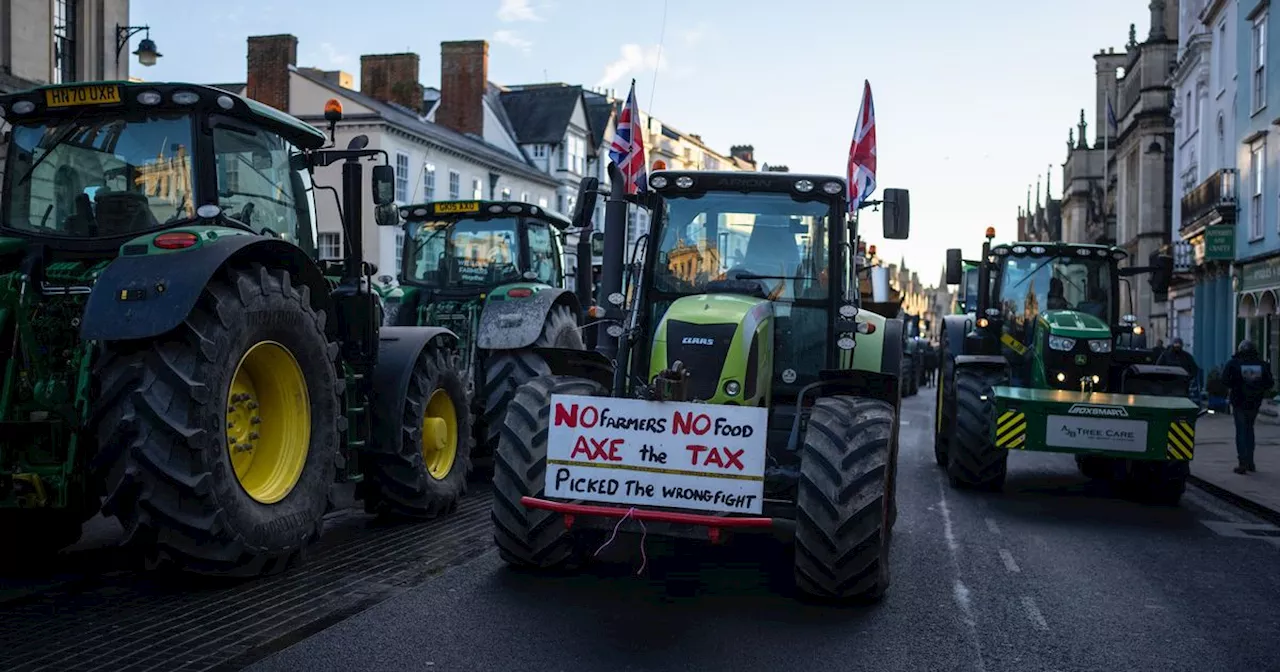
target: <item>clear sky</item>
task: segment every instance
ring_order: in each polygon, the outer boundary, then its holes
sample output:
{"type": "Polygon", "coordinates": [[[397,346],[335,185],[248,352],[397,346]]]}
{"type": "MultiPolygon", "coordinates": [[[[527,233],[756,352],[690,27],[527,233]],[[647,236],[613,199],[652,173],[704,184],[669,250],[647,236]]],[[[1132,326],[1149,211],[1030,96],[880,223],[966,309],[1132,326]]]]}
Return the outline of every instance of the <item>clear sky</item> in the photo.
{"type": "Polygon", "coordinates": [[[987,225],[997,226],[1000,241],[1015,235],[1017,208],[1052,163],[1051,190],[1060,197],[1067,134],[1086,108],[1090,143],[1094,134],[1094,53],[1106,47],[1123,48],[1132,22],[1143,40],[1149,28],[1149,0],[784,0],[667,0],[664,31],[664,0],[628,3],[593,0],[299,0],[132,0],[131,25],[148,25],[163,57],[150,69],[133,64],[130,72],[149,81],[244,82],[247,35],[289,33],[299,37],[299,65],[346,70],[359,79],[359,55],[411,51],[421,54],[421,83],[438,87],[440,41],[483,38],[490,41],[490,80],[504,85],[548,81],[616,88],[621,97],[634,76],[641,109],[725,152],[734,144],[754,144],[757,161],[790,166],[791,170],[843,174],[864,80],[871,80],[877,116],[878,185],[911,189],[912,229],[910,241],[879,241],[879,215],[864,216],[863,232],[893,262],[903,255],[927,285],[938,281],[946,247],[963,247],[972,256],[987,225]]]}

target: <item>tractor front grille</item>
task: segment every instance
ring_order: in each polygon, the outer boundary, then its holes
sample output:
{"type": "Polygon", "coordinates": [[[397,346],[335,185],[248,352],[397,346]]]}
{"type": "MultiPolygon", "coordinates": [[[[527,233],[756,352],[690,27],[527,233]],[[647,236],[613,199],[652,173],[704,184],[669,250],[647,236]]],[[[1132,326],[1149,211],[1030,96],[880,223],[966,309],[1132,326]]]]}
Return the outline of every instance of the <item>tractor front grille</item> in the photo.
{"type": "Polygon", "coordinates": [[[694,399],[707,400],[715,396],[725,361],[734,335],[738,327],[737,323],[704,325],[672,320],[667,320],[667,367],[679,359],[690,373],[690,394],[694,399]]]}

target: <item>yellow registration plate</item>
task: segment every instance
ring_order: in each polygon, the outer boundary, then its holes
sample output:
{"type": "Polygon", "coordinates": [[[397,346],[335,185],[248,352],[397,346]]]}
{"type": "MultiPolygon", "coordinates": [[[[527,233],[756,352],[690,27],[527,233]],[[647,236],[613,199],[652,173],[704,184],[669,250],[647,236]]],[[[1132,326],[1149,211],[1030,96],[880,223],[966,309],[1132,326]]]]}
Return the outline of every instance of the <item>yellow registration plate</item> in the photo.
{"type": "Polygon", "coordinates": [[[46,105],[51,108],[89,105],[112,104],[121,102],[121,96],[120,87],[116,85],[90,85],[74,87],[64,87],[46,90],[46,105]]]}
{"type": "Polygon", "coordinates": [[[438,203],[434,205],[434,212],[438,214],[447,213],[455,213],[478,212],[480,208],[479,202],[449,202],[445,203],[438,203]]]}

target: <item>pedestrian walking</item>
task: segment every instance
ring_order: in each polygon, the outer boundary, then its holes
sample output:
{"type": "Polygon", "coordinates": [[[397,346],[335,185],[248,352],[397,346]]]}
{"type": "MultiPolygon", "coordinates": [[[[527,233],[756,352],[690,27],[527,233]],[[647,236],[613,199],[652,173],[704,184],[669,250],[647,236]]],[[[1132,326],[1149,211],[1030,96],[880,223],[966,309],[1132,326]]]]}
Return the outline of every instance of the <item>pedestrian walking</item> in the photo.
{"type": "Polygon", "coordinates": [[[1263,400],[1274,385],[1270,364],[1259,356],[1255,343],[1245,338],[1240,344],[1235,355],[1224,365],[1223,380],[1229,389],[1236,434],[1236,442],[1239,465],[1233,471],[1238,474],[1257,471],[1254,460],[1255,440],[1254,426],[1263,400]]]}
{"type": "Polygon", "coordinates": [[[926,341],[924,354],[925,364],[925,379],[926,387],[932,387],[935,383],[936,377],[935,377],[938,364],[938,348],[933,344],[926,341]]]}

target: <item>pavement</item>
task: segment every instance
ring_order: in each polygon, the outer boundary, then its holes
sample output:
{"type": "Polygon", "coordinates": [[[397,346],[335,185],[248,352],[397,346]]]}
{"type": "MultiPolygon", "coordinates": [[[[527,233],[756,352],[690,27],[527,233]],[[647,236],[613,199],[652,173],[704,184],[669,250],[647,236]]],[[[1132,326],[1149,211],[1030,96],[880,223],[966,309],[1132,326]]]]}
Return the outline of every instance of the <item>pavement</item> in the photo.
{"type": "Polygon", "coordinates": [[[543,576],[508,570],[493,550],[291,645],[247,669],[259,671],[328,670],[850,670],[1276,670],[1280,649],[1280,528],[1193,486],[1178,507],[1143,506],[1078,475],[1071,456],[1035,453],[1011,455],[1007,490],[998,494],[953,490],[931,456],[932,389],[904,401],[897,522],[891,556],[893,584],[884,600],[875,606],[849,609],[822,608],[794,600],[786,593],[790,570],[785,548],[740,543],[724,548],[649,548],[646,572],[636,577],[639,560],[592,568],[579,574],[543,576]]]}
{"type": "Polygon", "coordinates": [[[1280,424],[1271,413],[1261,413],[1255,425],[1255,461],[1258,471],[1241,475],[1232,471],[1238,464],[1235,444],[1234,421],[1230,414],[1216,413],[1203,416],[1197,420],[1195,454],[1191,466],[1192,477],[1201,481],[1200,485],[1212,489],[1221,489],[1216,494],[1240,498],[1267,517],[1280,520],[1280,424]]]}

